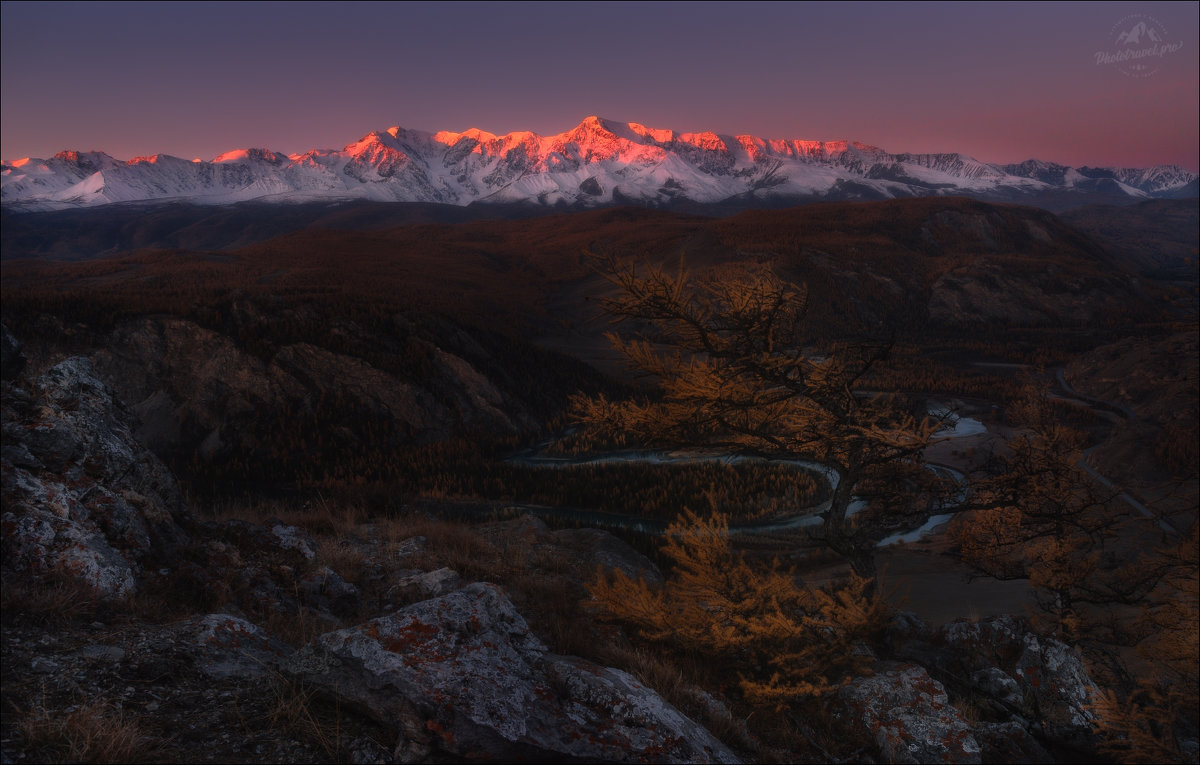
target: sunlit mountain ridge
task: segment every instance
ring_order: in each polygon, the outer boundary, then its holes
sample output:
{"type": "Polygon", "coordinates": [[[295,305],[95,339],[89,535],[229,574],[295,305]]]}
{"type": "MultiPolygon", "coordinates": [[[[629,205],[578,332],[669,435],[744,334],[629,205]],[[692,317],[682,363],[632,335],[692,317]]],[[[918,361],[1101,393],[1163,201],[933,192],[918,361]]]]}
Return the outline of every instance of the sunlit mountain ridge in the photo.
{"type": "Polygon", "coordinates": [[[822,200],[886,199],[919,196],[965,195],[987,200],[1021,202],[1054,208],[1089,202],[1196,196],[1197,175],[1175,165],[1146,168],[1079,168],[1038,160],[1002,165],[983,162],[960,153],[895,153],[854,141],[821,141],[679,132],[590,116],[570,131],[548,137],[521,131],[498,136],[482,130],[428,132],[399,127],[370,132],[339,150],[323,149],[288,155],[262,148],[233,149],[209,161],[157,155],[120,161],[103,152],[63,151],[48,159],[27,158],[3,163],[1,200],[9,209],[33,211],[90,207],[114,203],[177,200],[216,205],[255,200],[285,203],[356,199],[465,205],[473,203],[525,203],[546,207],[589,207],[625,203],[659,207],[730,202],[751,206],[822,200]]]}

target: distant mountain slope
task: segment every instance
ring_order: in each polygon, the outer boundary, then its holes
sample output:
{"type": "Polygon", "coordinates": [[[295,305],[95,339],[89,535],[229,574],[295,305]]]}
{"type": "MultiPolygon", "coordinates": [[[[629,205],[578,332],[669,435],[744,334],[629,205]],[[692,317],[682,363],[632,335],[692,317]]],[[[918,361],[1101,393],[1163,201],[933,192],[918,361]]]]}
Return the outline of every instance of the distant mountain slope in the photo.
{"type": "Polygon", "coordinates": [[[1200,277],[1197,264],[1200,257],[1200,207],[1195,199],[1185,200],[1164,199],[1146,201],[1130,206],[1091,206],[1064,213],[1063,219],[1080,230],[1093,236],[1121,261],[1145,276],[1196,282],[1200,277]]]}
{"type": "Polygon", "coordinates": [[[187,250],[231,250],[304,229],[371,230],[421,223],[456,223],[487,219],[521,218],[549,212],[524,206],[502,205],[482,205],[460,206],[424,203],[386,203],[356,200],[345,202],[312,202],[283,205],[254,202],[217,206],[181,202],[129,203],[28,213],[0,209],[0,259],[45,258],[60,260],[86,260],[144,248],[187,250]]]}
{"type": "Polygon", "coordinates": [[[596,206],[626,203],[664,207],[693,203],[753,206],[778,204],[780,200],[861,200],[961,194],[994,201],[1023,201],[1056,210],[1093,201],[1115,201],[1195,194],[1197,175],[1175,166],[1144,169],[1071,167],[1035,160],[1009,165],[988,164],[959,153],[895,154],[855,141],[780,140],[656,129],[592,116],[570,131],[549,137],[523,131],[499,136],[479,130],[428,132],[397,127],[369,133],[340,150],[315,150],[289,155],[258,148],[230,151],[208,162],[158,155],[122,161],[101,152],[64,151],[47,160],[29,158],[3,163],[0,198],[9,209],[50,210],[156,200],[183,200],[215,206],[253,200],[288,203],[351,199],[467,205],[475,202],[528,204],[543,208],[596,206]]]}
{"type": "Polygon", "coordinates": [[[234,291],[321,301],[333,299],[433,311],[526,338],[545,337],[561,350],[579,342],[605,348],[593,298],[609,286],[584,258],[589,250],[677,268],[682,260],[693,270],[741,268],[767,262],[787,276],[810,285],[812,320],[826,332],[849,332],[887,327],[914,334],[929,328],[999,323],[1011,326],[1109,326],[1153,318],[1161,306],[1100,244],[1043,210],[954,198],[927,198],[865,203],[822,203],[784,210],[748,211],[719,219],[632,207],[612,208],[514,220],[488,220],[450,224],[426,223],[365,231],[303,230],[226,252],[147,251],[59,266],[42,260],[4,261],[5,312],[23,302],[60,301],[77,292],[88,304],[103,300],[119,314],[180,311],[234,291]]]}
{"type": "Polygon", "coordinates": [[[240,475],[321,476],[322,465],[353,465],[353,476],[381,469],[368,455],[483,430],[509,436],[559,415],[570,393],[604,387],[601,372],[621,372],[604,334],[610,327],[598,303],[615,288],[585,255],[590,251],[715,277],[769,267],[809,288],[807,329],[814,348],[843,339],[892,338],[908,348],[985,347],[1054,336],[1107,337],[1142,323],[1162,321],[1166,311],[1153,285],[1127,271],[1101,246],[1048,211],[958,198],[927,198],[865,203],[827,203],[709,218],[635,207],[610,208],[513,220],[413,224],[371,231],[304,230],[225,252],[149,250],[79,262],[28,259],[4,261],[0,318],[26,345],[30,367],[41,369],[65,355],[84,353],[143,421],[140,437],[189,465],[193,454],[240,475]]]}

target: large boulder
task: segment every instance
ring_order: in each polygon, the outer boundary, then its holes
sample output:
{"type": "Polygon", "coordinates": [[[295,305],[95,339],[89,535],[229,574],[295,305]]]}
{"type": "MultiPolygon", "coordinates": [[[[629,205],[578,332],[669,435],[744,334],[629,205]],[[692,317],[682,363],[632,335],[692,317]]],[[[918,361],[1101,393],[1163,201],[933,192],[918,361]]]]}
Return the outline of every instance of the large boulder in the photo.
{"type": "Polygon", "coordinates": [[[133,417],[98,377],[88,359],[70,358],[56,365],[37,380],[22,388],[19,381],[3,383],[3,449],[0,453],[0,494],[4,503],[3,528],[4,569],[13,572],[66,576],[108,599],[120,599],[132,594],[145,567],[166,559],[188,539],[179,524],[186,515],[182,494],[167,468],[132,436],[133,417]]]}
{"type": "Polygon", "coordinates": [[[627,673],[574,658],[554,655],[534,636],[505,594],[497,586],[478,582],[451,593],[410,606],[357,627],[326,633],[293,657],[288,667],[294,674],[352,704],[393,729],[400,736],[394,756],[403,761],[421,759],[438,752],[458,757],[535,760],[573,758],[625,762],[737,762],[735,755],[710,734],[627,673]]]}
{"type": "Polygon", "coordinates": [[[981,763],[980,748],[968,723],[950,701],[945,689],[922,666],[900,665],[869,677],[858,677],[839,691],[834,704],[835,715],[854,737],[872,740],[884,761],[896,763],[981,763]]]}

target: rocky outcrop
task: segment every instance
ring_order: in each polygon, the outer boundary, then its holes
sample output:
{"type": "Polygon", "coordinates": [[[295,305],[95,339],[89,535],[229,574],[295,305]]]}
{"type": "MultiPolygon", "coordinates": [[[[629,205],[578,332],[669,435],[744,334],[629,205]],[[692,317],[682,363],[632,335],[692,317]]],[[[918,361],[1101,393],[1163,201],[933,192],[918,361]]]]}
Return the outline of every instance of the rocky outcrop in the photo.
{"type": "Polygon", "coordinates": [[[229,327],[216,331],[184,318],[147,317],[121,324],[96,342],[91,357],[100,375],[140,418],[136,436],[159,455],[189,463],[195,455],[204,463],[249,459],[256,461],[256,472],[286,478],[290,469],[311,473],[367,448],[392,450],[397,446],[443,440],[470,428],[475,432],[512,433],[535,425],[530,404],[511,383],[501,365],[487,366],[488,354],[469,337],[450,328],[419,329],[398,320],[394,331],[383,332],[343,320],[319,316],[309,307],[285,309],[236,298],[224,309],[229,327]],[[290,326],[314,325],[313,334],[296,333],[290,326]],[[454,354],[434,341],[463,346],[454,354]],[[309,457],[309,464],[294,466],[298,453],[309,457]]]}
{"type": "Polygon", "coordinates": [[[608,572],[619,571],[632,580],[641,579],[652,585],[660,584],[663,580],[662,575],[653,562],[610,533],[599,529],[582,528],[557,530],[548,534],[550,543],[558,545],[575,554],[580,560],[582,565],[593,571],[602,569],[608,572]]]}
{"type": "Polygon", "coordinates": [[[2,474],[4,566],[6,570],[69,578],[107,599],[122,599],[134,593],[145,567],[168,558],[188,538],[178,522],[185,515],[182,495],[167,468],[132,436],[132,416],[105,386],[88,360],[75,357],[62,362],[24,388],[19,381],[3,382],[3,449],[0,465],[2,474]]]}
{"type": "Polygon", "coordinates": [[[835,714],[856,738],[872,740],[885,761],[895,763],[981,763],[980,748],[968,723],[950,701],[942,685],[932,678],[922,666],[901,665],[868,677],[858,678],[840,690],[835,701],[835,714]]]}
{"type": "Polygon", "coordinates": [[[1055,762],[1054,758],[1030,732],[1025,724],[1017,720],[1010,720],[1006,722],[978,722],[972,728],[973,735],[980,747],[984,762],[993,763],[1027,763],[1037,765],[1048,765],[1055,762]]]}
{"type": "Polygon", "coordinates": [[[912,620],[897,626],[895,656],[926,666],[930,675],[958,693],[973,698],[990,725],[977,728],[977,736],[993,761],[1037,761],[1051,758],[1041,744],[1078,753],[1093,752],[1096,744],[1091,707],[1097,691],[1076,651],[1062,642],[1039,635],[1024,621],[1008,615],[978,621],[962,620],[950,622],[934,633],[912,620]]]}
{"type": "Polygon", "coordinates": [[[954,653],[955,661],[944,669],[966,678],[980,691],[1003,696],[999,700],[1006,705],[1015,705],[1023,717],[1034,722],[1042,738],[1052,743],[1085,750],[1095,746],[1092,704],[1098,693],[1078,655],[1070,646],[1053,639],[1038,635],[1023,621],[1005,616],[976,622],[961,620],[946,624],[938,634],[939,641],[954,653]],[[1011,682],[999,675],[996,670],[1011,678],[1011,682]]]}
{"type": "Polygon", "coordinates": [[[94,355],[97,366],[143,419],[139,435],[157,451],[195,447],[204,458],[212,458],[239,448],[255,448],[256,440],[268,436],[259,421],[268,413],[287,413],[294,417],[311,416],[315,402],[322,398],[346,400],[347,406],[420,438],[444,438],[451,416],[426,392],[380,371],[359,359],[337,354],[306,343],[287,344],[267,360],[246,352],[229,337],[181,319],[148,318],[119,327],[94,355]]]}
{"type": "Polygon", "coordinates": [[[573,758],[624,762],[736,762],[736,757],[714,737],[625,672],[549,653],[498,587],[479,582],[444,596],[417,603],[359,626],[326,634],[292,658],[289,667],[302,678],[358,706],[399,734],[396,758],[412,762],[437,751],[470,758],[535,759],[573,758]]]}

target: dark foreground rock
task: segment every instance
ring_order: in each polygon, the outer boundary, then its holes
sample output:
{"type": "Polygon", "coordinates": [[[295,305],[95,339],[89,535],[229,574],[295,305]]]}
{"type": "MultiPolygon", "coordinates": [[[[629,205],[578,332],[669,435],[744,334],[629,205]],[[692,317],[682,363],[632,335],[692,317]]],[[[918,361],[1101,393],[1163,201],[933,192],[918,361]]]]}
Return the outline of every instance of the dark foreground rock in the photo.
{"type": "Polygon", "coordinates": [[[295,656],[288,667],[304,680],[355,704],[399,734],[395,757],[407,761],[423,759],[436,749],[471,758],[560,760],[566,758],[628,762],[737,762],[736,756],[718,740],[625,672],[549,653],[499,588],[478,582],[453,593],[422,602],[354,628],[328,633],[295,656]]]}
{"type": "Polygon", "coordinates": [[[70,579],[108,599],[124,599],[138,590],[138,580],[146,568],[168,559],[188,538],[178,522],[184,514],[184,502],[173,477],[158,458],[145,449],[132,435],[130,415],[96,374],[89,360],[76,357],[59,363],[35,381],[3,382],[3,450],[0,456],[0,490],[4,501],[3,568],[70,579]]]}

